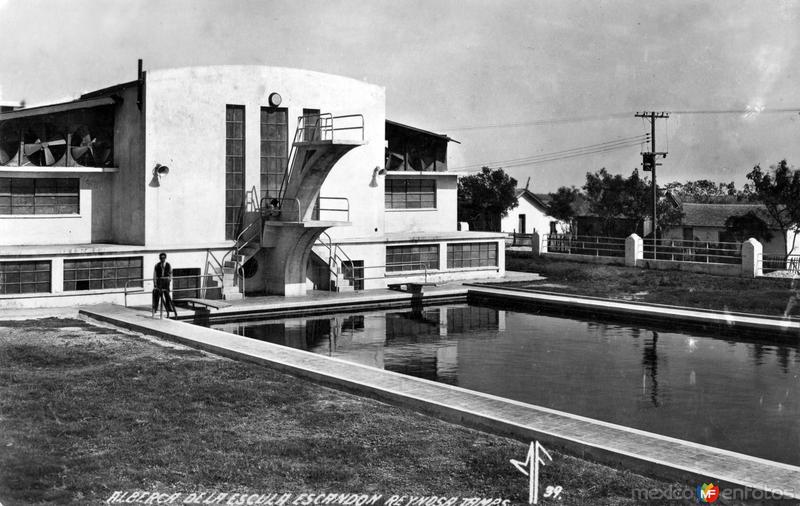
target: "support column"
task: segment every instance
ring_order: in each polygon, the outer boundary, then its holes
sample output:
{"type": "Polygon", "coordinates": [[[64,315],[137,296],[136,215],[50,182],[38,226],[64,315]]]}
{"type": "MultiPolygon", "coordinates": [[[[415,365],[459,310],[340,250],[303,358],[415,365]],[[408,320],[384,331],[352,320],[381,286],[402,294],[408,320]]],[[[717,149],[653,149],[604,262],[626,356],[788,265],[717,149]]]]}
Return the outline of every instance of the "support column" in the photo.
{"type": "Polygon", "coordinates": [[[531,246],[532,252],[534,256],[540,256],[547,253],[547,238],[545,235],[541,235],[536,231],[534,231],[531,237],[531,246]]]}
{"type": "Polygon", "coordinates": [[[634,233],[625,239],[625,265],[631,267],[636,267],[638,261],[643,259],[643,239],[634,233]]]}
{"type": "Polygon", "coordinates": [[[753,278],[761,276],[763,272],[763,247],[761,243],[754,238],[750,238],[742,244],[741,257],[741,275],[744,277],[753,278]]]}

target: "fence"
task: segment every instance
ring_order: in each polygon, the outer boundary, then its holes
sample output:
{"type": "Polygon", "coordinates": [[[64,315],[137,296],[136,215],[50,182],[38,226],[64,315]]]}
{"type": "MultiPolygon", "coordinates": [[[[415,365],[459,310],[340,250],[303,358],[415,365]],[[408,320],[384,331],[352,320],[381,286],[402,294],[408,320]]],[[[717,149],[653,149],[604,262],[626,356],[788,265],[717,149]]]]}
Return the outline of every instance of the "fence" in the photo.
{"type": "Polygon", "coordinates": [[[788,272],[796,275],[800,274],[800,255],[779,256],[763,255],[762,258],[762,270],[764,274],[780,271],[788,271],[788,272]]]}
{"type": "Polygon", "coordinates": [[[727,264],[741,264],[742,243],[726,242],[695,241],[662,239],[657,242],[654,255],[654,246],[651,240],[643,240],[644,258],[649,259],[689,262],[727,264]]]}
{"type": "Polygon", "coordinates": [[[550,234],[546,236],[547,238],[547,252],[562,253],[574,255],[602,256],[607,257],[625,257],[625,238],[606,237],[598,236],[576,236],[565,234],[550,234]]]}
{"type": "Polygon", "coordinates": [[[556,234],[540,236],[535,232],[531,238],[533,254],[538,255],[567,258],[571,256],[577,261],[606,264],[614,264],[664,270],[683,270],[721,275],[755,277],[763,275],[762,265],[774,270],[796,269],[800,272],[800,255],[787,260],[762,255],[762,244],[752,238],[742,243],[737,243],[702,241],[689,241],[661,239],[654,250],[652,242],[648,243],[635,234],[622,238],[591,236],[575,236],[556,234]]]}

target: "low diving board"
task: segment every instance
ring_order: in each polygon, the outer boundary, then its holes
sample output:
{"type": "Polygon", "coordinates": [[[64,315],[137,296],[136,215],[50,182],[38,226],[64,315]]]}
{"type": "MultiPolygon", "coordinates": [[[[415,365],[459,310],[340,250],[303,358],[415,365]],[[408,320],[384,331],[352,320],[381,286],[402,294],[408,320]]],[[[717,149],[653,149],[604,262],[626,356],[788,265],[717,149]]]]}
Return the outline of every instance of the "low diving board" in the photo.
{"type": "Polygon", "coordinates": [[[404,291],[414,294],[418,294],[423,293],[424,287],[431,286],[436,286],[436,283],[428,282],[405,282],[401,283],[393,283],[387,284],[388,288],[393,290],[404,291]],[[405,290],[402,288],[405,287],[405,290]]]}
{"type": "Polygon", "coordinates": [[[221,300],[217,300],[198,298],[182,298],[175,301],[177,303],[186,303],[191,305],[194,310],[199,306],[207,307],[212,308],[218,310],[222,308],[226,308],[231,306],[231,304],[221,300]]]}

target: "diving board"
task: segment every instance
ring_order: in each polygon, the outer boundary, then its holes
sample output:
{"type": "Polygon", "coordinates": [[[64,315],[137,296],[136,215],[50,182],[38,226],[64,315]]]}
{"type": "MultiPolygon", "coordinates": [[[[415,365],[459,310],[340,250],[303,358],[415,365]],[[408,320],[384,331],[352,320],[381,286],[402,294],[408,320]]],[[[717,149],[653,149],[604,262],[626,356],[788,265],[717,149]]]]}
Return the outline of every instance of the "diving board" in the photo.
{"type": "Polygon", "coordinates": [[[174,301],[177,303],[186,303],[191,304],[193,309],[195,309],[199,306],[209,307],[218,310],[222,308],[226,308],[231,306],[231,304],[221,300],[215,300],[199,298],[184,298],[174,301]]]}

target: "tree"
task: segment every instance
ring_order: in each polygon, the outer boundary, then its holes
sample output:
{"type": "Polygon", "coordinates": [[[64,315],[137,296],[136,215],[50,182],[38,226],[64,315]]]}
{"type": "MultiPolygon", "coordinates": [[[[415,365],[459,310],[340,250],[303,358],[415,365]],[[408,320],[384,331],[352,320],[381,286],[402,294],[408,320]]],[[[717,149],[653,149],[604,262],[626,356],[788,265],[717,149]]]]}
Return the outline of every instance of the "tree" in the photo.
{"type": "Polygon", "coordinates": [[[459,178],[458,183],[458,220],[469,222],[471,230],[500,231],[500,221],[502,217],[507,216],[509,210],[517,207],[516,187],[517,181],[505,173],[501,168],[495,169],[483,167],[480,173],[459,178]]]}
{"type": "Polygon", "coordinates": [[[630,177],[625,178],[620,175],[612,175],[603,167],[599,172],[586,174],[586,182],[583,187],[591,211],[603,221],[603,234],[610,234],[613,228],[612,223],[620,218],[628,219],[632,224],[624,233],[634,233],[652,208],[651,187],[639,175],[638,170],[634,169],[630,177]]]}
{"type": "Polygon", "coordinates": [[[769,228],[768,224],[752,211],[740,216],[731,216],[726,219],[725,224],[726,232],[738,242],[743,242],[752,237],[759,241],[764,242],[771,240],[773,235],[769,228]]]}
{"type": "Polygon", "coordinates": [[[576,214],[575,203],[581,192],[573,186],[571,187],[559,187],[555,193],[549,193],[550,201],[548,208],[548,215],[560,221],[566,222],[570,231],[573,229],[572,225],[576,214]]]}
{"type": "Polygon", "coordinates": [[[734,182],[725,183],[721,182],[716,183],[706,179],[701,180],[689,181],[684,183],[676,182],[671,182],[664,186],[664,190],[669,191],[682,200],[697,203],[728,203],[746,201],[751,201],[751,192],[748,184],[741,190],[737,189],[734,182]]]}
{"type": "Polygon", "coordinates": [[[789,166],[785,159],[770,167],[771,172],[764,172],[758,164],[746,176],[752,183],[753,191],[757,198],[765,207],[770,216],[781,231],[784,238],[784,248],[786,259],[794,249],[796,236],[800,229],[800,172],[789,166]],[[786,240],[788,231],[794,232],[791,244],[786,240]]]}

